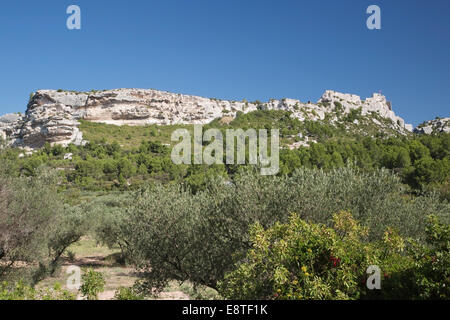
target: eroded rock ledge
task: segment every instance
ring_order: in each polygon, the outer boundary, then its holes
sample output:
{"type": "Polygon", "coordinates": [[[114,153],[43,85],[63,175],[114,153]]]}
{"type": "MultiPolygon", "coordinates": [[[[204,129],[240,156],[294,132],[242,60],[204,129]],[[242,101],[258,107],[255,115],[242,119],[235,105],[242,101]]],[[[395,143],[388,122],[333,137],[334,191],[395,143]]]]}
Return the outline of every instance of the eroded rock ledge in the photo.
{"type": "Polygon", "coordinates": [[[416,128],[415,127],[414,132],[424,134],[431,134],[444,132],[446,133],[450,133],[450,118],[436,118],[436,119],[424,122],[416,128]]]}
{"type": "Polygon", "coordinates": [[[260,109],[292,111],[292,117],[313,120],[324,119],[326,114],[336,112],[336,105],[340,108],[339,112],[348,113],[353,109],[361,108],[361,112],[363,116],[374,112],[385,118],[391,119],[393,128],[401,133],[412,131],[412,126],[406,124],[402,118],[396,116],[386,98],[380,94],[375,94],[363,102],[359,96],[348,94],[344,94],[329,90],[324,93],[317,103],[305,103],[293,99],[271,100],[265,103],[241,101],[230,101],[206,98],[195,96],[178,94],[149,89],[118,89],[114,90],[85,92],[73,92],[58,90],[38,90],[30,100],[25,115],[6,115],[0,118],[0,136],[7,140],[9,145],[33,149],[41,147],[46,143],[67,145],[73,143],[78,145],[83,143],[82,133],[79,129],[79,119],[89,121],[117,125],[140,125],[157,124],[161,125],[178,124],[205,124],[223,116],[234,117],[238,111],[246,113],[260,109]]]}

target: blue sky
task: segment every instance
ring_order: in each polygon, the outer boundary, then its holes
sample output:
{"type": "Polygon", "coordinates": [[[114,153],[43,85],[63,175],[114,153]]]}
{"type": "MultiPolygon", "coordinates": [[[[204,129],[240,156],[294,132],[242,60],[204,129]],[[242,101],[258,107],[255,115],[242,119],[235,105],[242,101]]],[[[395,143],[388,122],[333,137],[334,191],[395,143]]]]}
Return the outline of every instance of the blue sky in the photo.
{"type": "Polygon", "coordinates": [[[253,0],[54,0],[2,1],[0,9],[0,114],[25,110],[30,92],[40,89],[57,89],[80,90],[126,88],[153,88],[181,93],[226,99],[266,100],[270,98],[295,98],[305,101],[315,101],[328,89],[357,94],[364,98],[381,90],[393,104],[394,111],[408,122],[416,125],[424,120],[450,115],[450,103],[447,97],[450,89],[450,0],[413,1],[317,0],[312,1],[290,0],[257,1],[253,0]],[[80,5],[82,12],[82,30],[71,30],[66,29],[66,8],[72,4],[80,5]],[[382,24],[382,30],[367,30],[365,9],[372,4],[380,5],[382,24]]]}

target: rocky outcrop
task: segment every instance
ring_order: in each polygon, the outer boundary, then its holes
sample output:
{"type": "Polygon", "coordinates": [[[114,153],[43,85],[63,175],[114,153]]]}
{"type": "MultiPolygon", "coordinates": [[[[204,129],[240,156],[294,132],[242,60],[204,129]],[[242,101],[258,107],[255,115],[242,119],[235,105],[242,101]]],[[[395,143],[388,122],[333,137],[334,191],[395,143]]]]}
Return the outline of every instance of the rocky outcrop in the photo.
{"type": "Polygon", "coordinates": [[[444,132],[446,133],[450,133],[450,118],[436,118],[436,119],[424,122],[416,128],[415,127],[414,132],[421,134],[432,134],[444,132]]]}
{"type": "Polygon", "coordinates": [[[0,116],[0,138],[3,140],[11,139],[15,140],[15,139],[19,138],[19,126],[21,119],[22,121],[22,116],[19,114],[6,114],[2,116],[0,116]]]}
{"type": "Polygon", "coordinates": [[[395,115],[390,104],[383,95],[376,94],[362,102],[359,96],[330,91],[326,91],[316,104],[308,102],[304,103],[293,99],[271,100],[265,103],[241,101],[230,101],[206,98],[172,93],[149,89],[119,89],[103,91],[81,92],[71,92],[59,90],[41,90],[36,92],[30,100],[25,116],[13,115],[0,116],[0,135],[9,140],[9,144],[22,147],[39,148],[46,142],[66,145],[70,143],[79,144],[83,143],[82,133],[79,129],[79,120],[83,119],[87,121],[118,125],[141,125],[158,124],[162,125],[179,124],[206,124],[217,118],[225,117],[230,118],[235,117],[237,112],[247,113],[259,109],[292,111],[292,117],[302,120],[323,120],[327,114],[331,116],[331,121],[338,121],[338,112],[344,114],[350,113],[354,109],[360,109],[362,115],[375,113],[384,118],[391,119],[393,128],[402,133],[413,130],[411,126],[405,124],[402,118],[395,115]]]}
{"type": "Polygon", "coordinates": [[[392,109],[390,102],[386,100],[386,97],[378,93],[374,93],[373,96],[368,98],[363,102],[359,96],[348,94],[344,94],[328,90],[325,93],[319,101],[319,103],[331,103],[336,109],[336,102],[340,104],[344,108],[343,113],[349,113],[353,109],[361,108],[361,113],[363,116],[372,113],[377,113],[383,118],[392,120],[396,129],[400,130],[404,129],[408,131],[413,131],[412,125],[408,124],[400,117],[396,115],[392,109]]]}

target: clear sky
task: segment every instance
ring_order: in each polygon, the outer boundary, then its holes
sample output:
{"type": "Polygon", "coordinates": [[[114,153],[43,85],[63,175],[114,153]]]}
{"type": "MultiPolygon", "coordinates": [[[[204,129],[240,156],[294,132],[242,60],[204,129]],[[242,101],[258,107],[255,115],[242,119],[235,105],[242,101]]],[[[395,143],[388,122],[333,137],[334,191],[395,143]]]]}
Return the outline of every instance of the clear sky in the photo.
{"type": "Polygon", "coordinates": [[[381,90],[393,104],[394,111],[408,122],[416,125],[425,120],[450,116],[450,0],[444,0],[369,0],[316,0],[312,1],[288,0],[72,0],[3,0],[0,7],[0,114],[25,110],[30,92],[40,89],[55,89],[80,90],[124,88],[150,88],[224,99],[265,101],[270,98],[295,98],[305,101],[315,101],[328,89],[357,94],[364,98],[381,90]],[[381,7],[382,30],[368,30],[366,26],[366,9],[371,3],[381,7]],[[72,4],[80,5],[82,24],[82,30],[68,30],[66,26],[66,8],[72,4]]]}

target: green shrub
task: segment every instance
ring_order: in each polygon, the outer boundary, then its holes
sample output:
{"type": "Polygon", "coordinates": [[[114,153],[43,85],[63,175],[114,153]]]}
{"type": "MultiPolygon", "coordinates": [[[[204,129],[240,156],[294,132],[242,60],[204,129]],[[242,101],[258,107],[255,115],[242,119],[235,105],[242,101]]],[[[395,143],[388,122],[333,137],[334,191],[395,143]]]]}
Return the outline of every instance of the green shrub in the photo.
{"type": "Polygon", "coordinates": [[[25,284],[21,281],[11,284],[5,282],[0,283],[0,301],[3,300],[75,300],[76,296],[68,291],[61,289],[60,285],[56,284],[53,288],[43,289],[35,289],[25,284]]]}
{"type": "Polygon", "coordinates": [[[380,263],[376,249],[362,242],[368,231],[359,226],[347,212],[334,216],[335,228],[331,229],[321,225],[307,223],[296,215],[292,216],[287,224],[278,223],[266,231],[258,224],[252,227],[251,234],[252,247],[243,263],[234,271],[228,274],[219,286],[219,292],[227,298],[234,299],[359,299],[361,289],[364,285],[361,281],[368,266],[380,263]]]}
{"type": "Polygon", "coordinates": [[[344,108],[340,102],[336,101],[334,101],[334,107],[335,105],[334,111],[339,114],[343,112],[344,110],[344,108]]]}
{"type": "Polygon", "coordinates": [[[119,287],[121,288],[118,288],[115,294],[115,299],[118,300],[143,300],[143,296],[137,293],[135,289],[133,288],[119,287]]]}
{"type": "Polygon", "coordinates": [[[71,262],[74,262],[76,258],[76,256],[75,252],[71,251],[72,250],[68,250],[67,253],[68,260],[71,262]]]}
{"type": "Polygon", "coordinates": [[[361,118],[362,109],[360,108],[356,109],[351,109],[349,113],[345,116],[344,121],[349,122],[353,122],[356,120],[360,120],[361,118]]]}
{"type": "Polygon", "coordinates": [[[417,290],[418,298],[423,299],[450,299],[450,225],[442,222],[435,215],[428,217],[426,232],[427,236],[425,244],[414,243],[410,250],[410,254],[414,257],[414,265],[409,275],[413,277],[417,290]]]}
{"type": "Polygon", "coordinates": [[[232,183],[219,178],[209,180],[204,190],[193,194],[181,185],[153,186],[136,193],[134,200],[116,229],[119,241],[130,261],[144,273],[144,288],[162,290],[170,280],[190,281],[195,285],[203,285],[217,289],[217,283],[223,279],[224,274],[232,269],[236,262],[240,261],[251,246],[248,232],[251,225],[258,223],[265,229],[277,222],[287,222],[290,212],[297,212],[302,219],[331,227],[333,214],[342,210],[348,210],[365,227],[369,227],[368,240],[382,240],[387,227],[393,227],[401,236],[424,239],[425,235],[425,222],[427,214],[436,212],[445,222],[449,220],[449,205],[432,196],[410,198],[398,177],[386,170],[379,170],[369,173],[349,167],[328,171],[306,169],[298,170],[290,177],[263,177],[256,172],[245,170],[236,174],[232,183]]]}
{"type": "MultiPolygon", "coordinates": [[[[74,207],[65,206],[62,217],[59,219],[58,224],[48,237],[48,261],[45,265],[41,263],[40,271],[34,277],[36,282],[45,278],[45,276],[54,274],[58,269],[60,267],[61,257],[72,244],[80,240],[82,236],[87,234],[96,224],[97,219],[87,208],[87,206],[82,205],[74,207]]],[[[67,251],[70,261],[74,260],[75,256],[72,251],[67,251]]]]}
{"type": "MultiPolygon", "coordinates": [[[[57,177],[55,173],[45,170],[40,170],[34,178],[15,178],[0,172],[0,280],[5,280],[10,277],[23,278],[36,282],[40,277],[33,273],[39,273],[53,259],[49,255],[49,245],[51,245],[52,234],[59,228],[64,211],[60,198],[56,191],[57,177]],[[15,267],[18,262],[25,263],[28,267],[20,268],[15,267]],[[39,265],[39,268],[34,267],[39,265]]],[[[5,170],[5,162],[2,162],[2,170],[5,170]]]]}
{"type": "Polygon", "coordinates": [[[391,228],[387,228],[382,241],[366,241],[367,229],[360,226],[346,211],[334,216],[334,228],[306,222],[294,214],[286,224],[278,223],[265,231],[258,223],[252,227],[251,234],[252,247],[248,252],[246,258],[239,263],[234,271],[228,273],[219,285],[219,293],[230,299],[450,299],[450,264],[449,245],[450,226],[441,222],[434,216],[429,217],[427,229],[427,244],[420,245],[413,240],[406,250],[407,243],[391,228]],[[367,279],[366,268],[372,265],[377,265],[383,273],[381,289],[372,291],[366,288],[367,279]]]}
{"type": "Polygon", "coordinates": [[[88,300],[98,300],[98,294],[104,291],[105,281],[103,274],[95,271],[89,268],[82,276],[82,284],[80,288],[80,293],[88,300]]]}

